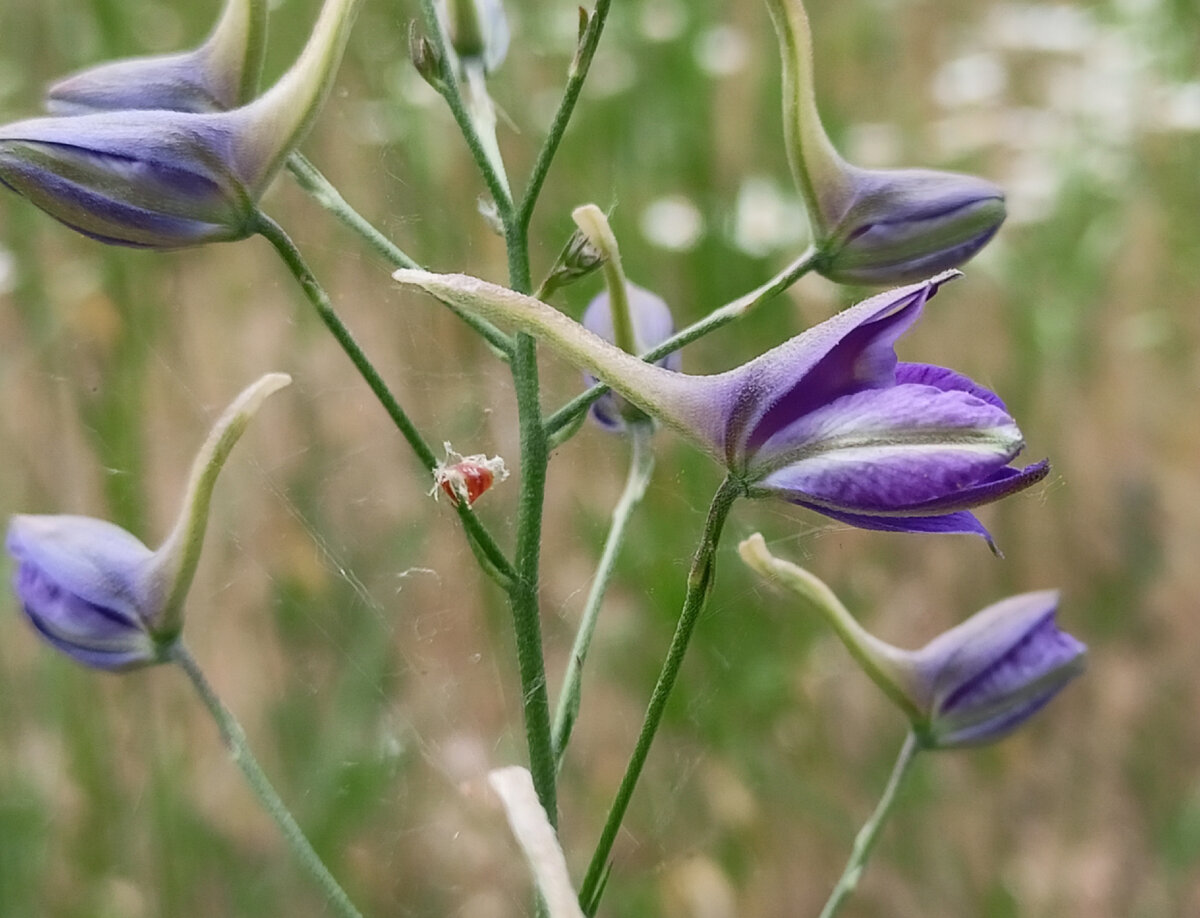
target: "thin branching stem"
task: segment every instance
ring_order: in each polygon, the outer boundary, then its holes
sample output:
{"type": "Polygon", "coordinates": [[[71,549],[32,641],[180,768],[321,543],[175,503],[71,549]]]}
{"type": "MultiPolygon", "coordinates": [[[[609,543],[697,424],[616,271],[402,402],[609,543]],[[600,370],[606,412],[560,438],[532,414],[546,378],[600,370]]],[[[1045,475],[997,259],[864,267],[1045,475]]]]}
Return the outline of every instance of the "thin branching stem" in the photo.
{"type": "Polygon", "coordinates": [[[321,889],[335,912],[342,918],[362,918],[361,914],[315,850],[253,755],[240,724],[219,698],[196,661],[181,641],[177,642],[168,653],[168,658],[181,666],[216,723],[223,741],[237,767],[241,770],[254,794],[278,827],[297,860],[321,889]]]}
{"type": "Polygon", "coordinates": [[[553,747],[539,608],[540,556],[543,514],[549,453],[541,412],[536,348],[530,335],[519,334],[511,366],[518,403],[521,449],[521,484],[519,497],[515,578],[509,588],[510,605],[514,621],[530,769],[535,789],[552,825],[557,825],[557,771],[553,747]]]}
{"type": "Polygon", "coordinates": [[[582,672],[605,595],[613,574],[617,557],[624,540],[628,522],[643,497],[654,468],[654,455],[652,447],[653,423],[642,421],[628,425],[631,453],[630,468],[625,487],[614,509],[609,530],[580,621],[556,707],[553,731],[553,745],[559,769],[580,707],[582,672]]]}
{"type": "Polygon", "coordinates": [[[857,886],[878,836],[895,800],[897,792],[921,747],[917,734],[910,731],[903,744],[881,798],[871,816],[857,834],[849,860],[838,882],[821,912],[819,918],[833,918],[857,886]]]}
{"type": "Polygon", "coordinates": [[[571,118],[604,29],[612,0],[597,0],[596,6],[583,31],[570,67],[567,83],[560,103],[536,160],[516,213],[516,222],[523,232],[527,232],[537,202],[553,161],[571,118]]]}
{"type": "MultiPolygon", "coordinates": [[[[261,212],[257,218],[257,229],[274,247],[299,284],[323,323],[343,349],[426,470],[431,473],[439,465],[435,454],[347,327],[335,311],[329,298],[292,240],[276,222],[261,212]]],[[[487,529],[464,501],[460,501],[457,508],[473,551],[485,561],[484,569],[506,588],[515,576],[515,570],[487,529]]]]}
{"type": "MultiPolygon", "coordinates": [[[[394,268],[421,268],[419,264],[402,250],[347,202],[335,186],[308,160],[299,153],[293,153],[287,162],[288,170],[303,190],[366,243],[378,255],[394,268]]],[[[510,359],[513,343],[510,337],[488,321],[451,304],[446,304],[458,317],[481,336],[505,360],[510,359]]]]}
{"type": "Polygon", "coordinates": [[[704,529],[689,570],[685,600],[677,626],[647,708],[640,734],[613,802],[580,890],[580,905],[586,915],[594,915],[598,907],[611,851],[672,692],[697,622],[711,591],[715,573],[716,553],[724,523],[742,486],[732,478],[726,478],[717,491],[710,506],[704,529]]]}
{"type": "Polygon", "coordinates": [[[503,165],[494,161],[478,132],[478,128],[468,109],[454,65],[457,58],[448,40],[437,12],[435,0],[421,0],[421,7],[424,21],[441,65],[437,88],[446,102],[497,207],[500,219],[506,226],[513,222],[513,202],[507,182],[502,172],[503,165]]]}

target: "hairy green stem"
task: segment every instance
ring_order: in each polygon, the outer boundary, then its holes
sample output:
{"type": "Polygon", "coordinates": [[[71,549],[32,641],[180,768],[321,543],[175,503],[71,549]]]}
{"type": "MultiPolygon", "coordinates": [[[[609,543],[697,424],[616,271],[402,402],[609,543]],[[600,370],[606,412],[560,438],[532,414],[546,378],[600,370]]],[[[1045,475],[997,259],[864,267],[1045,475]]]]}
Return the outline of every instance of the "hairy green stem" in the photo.
{"type": "MultiPolygon", "coordinates": [[[[374,252],[394,267],[418,268],[422,267],[395,244],[348,203],[337,189],[313,164],[296,151],[288,158],[287,168],[303,190],[353,232],[366,242],[374,252]]],[[[450,304],[450,309],[465,323],[482,337],[506,360],[511,357],[512,339],[487,320],[450,304]]]]}
{"type": "Polygon", "coordinates": [[[651,444],[654,428],[652,422],[642,421],[628,425],[631,450],[631,463],[625,487],[614,509],[608,534],[585,605],[572,649],[556,708],[553,729],[553,744],[559,769],[580,707],[582,672],[603,601],[612,576],[619,551],[623,543],[628,522],[643,497],[654,468],[654,455],[651,444]]]}
{"type": "Polygon", "coordinates": [[[521,484],[519,498],[516,558],[516,575],[509,588],[510,605],[513,616],[521,682],[524,718],[532,779],[540,801],[552,825],[557,825],[557,772],[553,748],[538,599],[542,523],[549,453],[541,412],[536,349],[533,337],[519,333],[511,366],[518,404],[521,447],[521,484]]]}
{"type": "MultiPolygon", "coordinates": [[[[292,240],[274,220],[259,212],[257,229],[274,247],[299,284],[322,321],[352,362],[426,470],[431,473],[438,463],[436,456],[351,333],[334,310],[327,294],[319,283],[292,240]]],[[[485,562],[484,569],[506,587],[516,575],[514,569],[487,529],[463,500],[456,506],[472,549],[485,562]]]]}
{"type": "Polygon", "coordinates": [[[211,687],[195,659],[181,642],[177,642],[170,651],[169,658],[181,666],[215,721],[225,744],[235,763],[242,772],[254,794],[278,827],[296,858],[321,889],[336,913],[343,918],[363,918],[310,843],[251,752],[242,728],[211,687]]]}
{"type": "Polygon", "coordinates": [[[838,911],[857,886],[879,833],[889,813],[902,782],[921,747],[916,732],[910,732],[905,739],[881,798],[871,816],[856,836],[851,855],[839,880],[821,912],[819,918],[834,918],[838,911]]]}
{"type": "Polygon", "coordinates": [[[741,484],[727,477],[717,491],[710,506],[704,529],[689,571],[684,605],[658,679],[650,699],[638,739],[604,826],[580,891],[580,905],[587,916],[595,915],[611,851],[683,662],[694,629],[712,588],[715,572],[716,552],[723,527],[733,503],[740,492],[741,484]]]}
{"type": "Polygon", "coordinates": [[[501,220],[506,226],[513,222],[513,202],[503,164],[499,158],[498,150],[490,150],[481,137],[476,123],[463,96],[458,76],[454,71],[453,63],[457,57],[446,36],[436,9],[435,0],[421,0],[421,7],[425,24],[440,62],[440,79],[437,87],[447,104],[497,206],[501,220]]]}
{"type": "Polygon", "coordinates": [[[539,196],[553,161],[571,118],[600,40],[612,0],[597,0],[594,11],[588,19],[571,64],[564,93],[530,175],[526,188],[516,212],[516,222],[523,231],[527,231],[539,196]]]}
{"type": "MultiPolygon", "coordinates": [[[[804,275],[814,269],[820,255],[811,245],[803,254],[761,286],[711,312],[703,318],[681,330],[654,348],[641,355],[642,359],[651,363],[742,317],[788,288],[804,275]]],[[[570,424],[609,389],[599,382],[564,405],[546,420],[547,435],[553,437],[563,428],[570,424]]]]}

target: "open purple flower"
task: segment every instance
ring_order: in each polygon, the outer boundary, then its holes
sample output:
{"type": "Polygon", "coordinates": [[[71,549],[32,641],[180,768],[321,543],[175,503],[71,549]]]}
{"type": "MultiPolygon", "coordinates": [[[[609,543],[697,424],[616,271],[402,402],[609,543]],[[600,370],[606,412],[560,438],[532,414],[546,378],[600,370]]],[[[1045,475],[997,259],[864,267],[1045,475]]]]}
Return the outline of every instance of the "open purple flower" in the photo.
{"type": "Polygon", "coordinates": [[[400,282],[419,286],[443,300],[494,319],[510,322],[547,342],[644,411],[667,424],[721,461],[749,496],[780,498],[861,528],[898,531],[989,534],[969,510],[1032,485],[1048,473],[1047,461],[1017,469],[1009,465],[1025,445],[1020,431],[995,394],[954,371],[932,365],[899,363],[893,343],[917,320],[927,299],[956,272],[879,294],[839,314],[738,368],[713,376],[691,376],[647,364],[602,340],[545,303],[472,277],[403,270],[393,275],[400,282]]]}
{"type": "Polygon", "coordinates": [[[825,584],[808,571],[771,555],[759,533],[738,545],[743,560],[758,573],[801,597],[828,621],[861,667],[905,713],[925,748],[951,748],[989,743],[1008,735],[1048,703],[1064,686],[1084,670],[1086,646],[1056,626],[1058,592],[1050,590],[1011,596],[986,608],[913,652],[883,642],[864,630],[825,584]]]}
{"type": "Polygon", "coordinates": [[[83,665],[106,670],[125,670],[162,662],[182,630],[183,604],[198,563],[214,484],[227,456],[266,397],[291,382],[285,374],[268,374],[242,392],[216,423],[195,460],[178,519],[168,538],[154,552],[122,527],[100,519],[71,515],[15,515],[10,522],[5,547],[16,563],[13,586],[25,614],[37,632],[53,646],[83,665]]]}
{"type": "Polygon", "coordinates": [[[91,112],[153,109],[186,112],[205,112],[232,109],[250,101],[257,89],[264,56],[267,15],[267,0],[227,0],[223,13],[208,38],[199,47],[186,52],[136,57],[106,62],[78,72],[56,82],[46,92],[46,107],[54,115],[77,115],[91,112]]]}
{"type": "Polygon", "coordinates": [[[0,184],[6,185],[72,229],[103,242],[137,247],[172,248],[245,238],[257,229],[257,201],[286,159],[307,132],[332,83],[359,0],[327,0],[308,43],[292,68],[266,93],[246,105],[226,111],[197,113],[159,110],[106,111],[80,115],[37,118],[0,126],[0,184]]]}

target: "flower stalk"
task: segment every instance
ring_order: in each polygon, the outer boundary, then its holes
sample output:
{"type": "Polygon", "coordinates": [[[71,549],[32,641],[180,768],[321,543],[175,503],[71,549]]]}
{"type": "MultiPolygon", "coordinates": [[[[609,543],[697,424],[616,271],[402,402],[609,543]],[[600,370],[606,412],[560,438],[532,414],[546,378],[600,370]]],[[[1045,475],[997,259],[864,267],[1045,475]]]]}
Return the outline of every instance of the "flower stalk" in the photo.
{"type": "Polygon", "coordinates": [[[674,634],[648,705],[641,730],[605,823],[580,890],[580,903],[586,915],[593,916],[599,905],[613,845],[627,810],[680,671],[696,625],[712,590],[716,569],[716,554],[724,524],[739,492],[739,484],[727,477],[715,493],[698,546],[692,560],[683,607],[674,634]]]}
{"type": "Polygon", "coordinates": [[[242,772],[255,796],[277,826],[298,862],[321,889],[330,905],[340,918],[362,918],[361,914],[313,847],[252,753],[243,730],[238,722],[213,689],[196,661],[183,643],[179,642],[171,650],[171,660],[182,668],[213,719],[234,762],[242,772]]]}

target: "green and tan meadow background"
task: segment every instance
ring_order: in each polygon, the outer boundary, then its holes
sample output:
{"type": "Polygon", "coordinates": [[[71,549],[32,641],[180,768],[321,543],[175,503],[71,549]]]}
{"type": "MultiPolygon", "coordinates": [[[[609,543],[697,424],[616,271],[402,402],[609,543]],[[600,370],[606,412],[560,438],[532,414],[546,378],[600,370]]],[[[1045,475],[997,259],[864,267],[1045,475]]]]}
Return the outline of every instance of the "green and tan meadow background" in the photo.
{"type": "MultiPolygon", "coordinates": [[[[997,561],[979,539],[859,533],[786,505],[740,503],[726,531],[717,584],[622,835],[602,914],[651,918],[789,918],[817,913],[884,781],[904,724],[818,621],[754,580],[735,557],[736,541],[761,529],[776,553],[815,569],[880,636],[913,647],[1003,594],[1053,586],[1063,589],[1061,624],[1091,645],[1089,672],[1018,735],[990,749],[930,755],[918,765],[846,916],[1162,918],[1200,914],[1200,16],[1193,0],[1028,3],[951,0],[811,0],[819,99],[830,131],[847,157],[863,165],[924,165],[980,172],[1008,189],[1011,216],[995,242],[931,303],[900,356],[955,367],[1002,393],[1027,435],[1029,459],[1052,457],[1052,476],[1032,491],[980,512],[1006,555],[997,561]]],[[[262,372],[288,371],[296,383],[269,402],[224,471],[188,616],[189,641],[315,844],[368,916],[503,918],[529,913],[525,865],[481,776],[525,756],[511,630],[501,594],[478,575],[451,508],[432,499],[416,462],[263,240],[164,254],[109,249],[73,234],[10,193],[0,194],[0,512],[78,512],[114,519],[154,545],[169,527],[192,454],[222,406],[262,372]]],[[[182,675],[166,666],[117,677],[84,670],[39,644],[6,591],[0,598],[0,916],[62,918],[320,917],[326,908],[253,801],[182,675]]],[[[630,277],[666,297],[682,325],[759,283],[803,249],[807,228],[785,164],[779,115],[778,61],[765,7],[751,0],[616,0],[594,73],[534,220],[534,273],[547,269],[571,229],[569,209],[588,200],[610,208],[630,277]]],[[[366,0],[335,90],[303,150],[359,208],[424,265],[504,279],[503,245],[476,212],[481,185],[443,104],[411,69],[406,40],[416,3],[366,0]]],[[[659,433],[657,472],[618,568],[585,680],[581,720],[561,777],[562,840],[576,878],[581,874],[622,771],[681,602],[687,562],[720,470],[668,433],[659,433]]],[[[432,442],[516,458],[518,436],[508,374],[460,322],[427,298],[397,291],[382,264],[282,176],[263,204],[295,237],[368,352],[432,442]]],[[[218,11],[216,0],[7,0],[0,8],[0,119],[32,115],[50,78],[107,58],[198,43],[218,11]]],[[[590,427],[552,456],[541,600],[553,694],[627,462],[625,444],[590,427]]],[[[505,115],[500,140],[518,187],[545,132],[572,49],[578,13],[571,0],[510,0],[514,47],[491,87],[505,115]]],[[[750,319],[686,349],[691,372],[724,370],[843,307],[859,295],[812,277],[750,319]]],[[[286,67],[316,16],[316,0],[280,0],[272,14],[268,76],[286,67]]],[[[545,406],[552,410],[581,388],[576,372],[544,355],[545,406]]],[[[512,478],[476,506],[502,537],[516,514],[512,478]]],[[[561,301],[576,316],[600,283],[591,277],[561,301]]]]}

